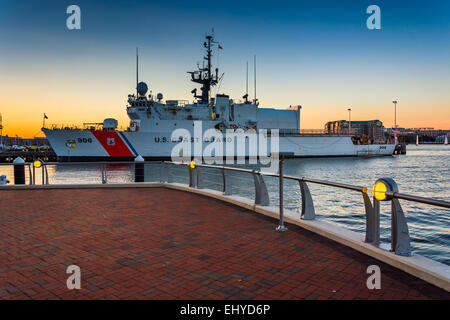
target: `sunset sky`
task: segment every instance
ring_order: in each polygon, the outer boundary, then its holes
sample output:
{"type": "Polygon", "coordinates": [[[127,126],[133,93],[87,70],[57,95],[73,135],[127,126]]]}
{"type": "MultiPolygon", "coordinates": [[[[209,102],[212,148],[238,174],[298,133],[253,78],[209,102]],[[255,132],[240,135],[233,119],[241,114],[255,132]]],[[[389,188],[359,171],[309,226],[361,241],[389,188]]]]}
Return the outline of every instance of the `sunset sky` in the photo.
{"type": "MultiPolygon", "coordinates": [[[[78,124],[85,122],[99,122],[108,117],[118,118],[120,126],[126,127],[129,121],[125,110],[127,95],[135,91],[135,48],[140,47],[140,80],[146,81],[153,93],[163,92],[165,99],[192,99],[190,92],[195,86],[186,71],[195,70],[196,63],[202,59],[203,35],[214,27],[216,38],[224,49],[220,51],[219,68],[225,73],[220,92],[240,99],[245,92],[245,67],[248,60],[250,69],[250,94],[253,98],[253,54],[257,55],[257,93],[262,107],[286,107],[299,104],[303,106],[301,128],[322,128],[327,121],[348,119],[348,108],[352,108],[352,120],[380,119],[387,128],[393,126],[394,116],[393,100],[397,100],[397,124],[402,127],[421,127],[450,128],[450,0],[420,1],[365,1],[351,0],[329,1],[196,1],[90,1],[80,0],[62,1],[0,0],[0,112],[3,117],[4,135],[30,137],[40,135],[43,112],[49,116],[47,123],[78,124]],[[68,30],[66,26],[66,7],[75,3],[81,7],[81,30],[68,30]],[[381,30],[368,30],[366,8],[373,3],[381,7],[381,30]]],[[[215,50],[213,62],[218,63],[215,50]]]]}

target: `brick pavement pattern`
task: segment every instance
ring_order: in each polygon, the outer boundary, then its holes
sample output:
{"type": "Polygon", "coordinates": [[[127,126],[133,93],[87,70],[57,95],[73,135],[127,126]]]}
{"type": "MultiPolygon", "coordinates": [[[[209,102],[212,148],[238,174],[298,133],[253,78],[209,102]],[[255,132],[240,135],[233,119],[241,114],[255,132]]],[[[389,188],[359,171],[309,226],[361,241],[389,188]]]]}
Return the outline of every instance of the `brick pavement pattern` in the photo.
{"type": "Polygon", "coordinates": [[[0,299],[449,299],[449,293],[363,254],[293,225],[289,225],[289,232],[281,233],[274,231],[277,221],[217,200],[193,194],[162,188],[100,188],[93,189],[13,190],[0,191],[0,299]],[[370,290],[366,288],[367,266],[376,264],[381,267],[381,290],[370,290]],[[66,286],[68,266],[74,264],[81,268],[81,290],[69,290],[66,286]]]}

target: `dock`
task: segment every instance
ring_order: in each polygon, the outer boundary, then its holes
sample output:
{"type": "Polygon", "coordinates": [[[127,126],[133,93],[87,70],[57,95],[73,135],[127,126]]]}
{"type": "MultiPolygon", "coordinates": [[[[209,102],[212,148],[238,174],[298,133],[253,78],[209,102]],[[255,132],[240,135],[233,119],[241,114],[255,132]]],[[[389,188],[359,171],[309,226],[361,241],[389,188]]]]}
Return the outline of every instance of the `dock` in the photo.
{"type": "Polygon", "coordinates": [[[53,150],[48,150],[44,151],[38,150],[12,150],[8,151],[0,151],[0,163],[12,163],[15,158],[20,157],[26,161],[32,162],[33,161],[39,159],[46,161],[57,161],[58,158],[56,154],[53,150]]]}
{"type": "Polygon", "coordinates": [[[449,292],[357,250],[287,221],[288,232],[276,232],[277,219],[249,209],[202,194],[189,192],[180,187],[146,183],[130,186],[111,185],[89,186],[25,186],[21,189],[4,187],[0,189],[0,299],[251,299],[307,299],[312,300],[337,299],[450,299],[449,292]],[[69,275],[65,272],[69,265],[78,265],[81,271],[81,289],[69,290],[65,284],[69,275]],[[381,289],[368,289],[366,282],[369,276],[366,269],[371,265],[378,265],[381,271],[381,289]]]}

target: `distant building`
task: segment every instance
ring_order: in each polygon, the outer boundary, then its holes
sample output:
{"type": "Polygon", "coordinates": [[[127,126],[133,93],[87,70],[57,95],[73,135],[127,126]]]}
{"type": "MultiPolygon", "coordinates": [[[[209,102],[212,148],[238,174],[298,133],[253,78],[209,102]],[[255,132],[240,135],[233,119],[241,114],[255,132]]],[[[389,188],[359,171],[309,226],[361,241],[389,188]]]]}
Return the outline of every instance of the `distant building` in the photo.
{"type": "MultiPolygon", "coordinates": [[[[445,136],[446,134],[450,134],[450,130],[439,129],[435,129],[430,127],[422,128],[405,128],[397,127],[396,130],[399,131],[399,135],[411,135],[428,136],[434,138],[442,136],[445,136]]],[[[392,132],[392,128],[387,128],[385,132],[389,135],[393,134],[392,132]]]]}
{"type": "Polygon", "coordinates": [[[22,138],[17,136],[13,137],[9,137],[7,134],[6,136],[2,136],[2,144],[5,146],[10,146],[14,145],[23,146],[48,146],[49,144],[48,140],[44,137],[38,137],[32,138],[26,139],[28,138],[22,138]]]}
{"type": "Polygon", "coordinates": [[[364,135],[368,136],[369,140],[373,142],[384,142],[384,129],[383,124],[380,120],[358,121],[351,121],[349,127],[349,121],[345,120],[340,120],[336,121],[330,121],[325,124],[325,131],[330,134],[351,134],[357,137],[364,135]]]}

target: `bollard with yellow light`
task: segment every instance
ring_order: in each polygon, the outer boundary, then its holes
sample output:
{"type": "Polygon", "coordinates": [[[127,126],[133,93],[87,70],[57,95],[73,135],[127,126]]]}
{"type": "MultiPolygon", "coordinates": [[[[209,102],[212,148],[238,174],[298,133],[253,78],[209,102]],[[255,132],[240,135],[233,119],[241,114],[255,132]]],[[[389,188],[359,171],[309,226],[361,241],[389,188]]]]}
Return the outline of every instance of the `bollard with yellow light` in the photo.
{"type": "Polygon", "coordinates": [[[33,162],[33,166],[36,168],[40,168],[42,166],[42,162],[39,160],[37,160],[33,162]]]}
{"type": "Polygon", "coordinates": [[[374,232],[375,236],[374,244],[379,246],[380,222],[380,201],[391,201],[391,251],[394,251],[397,255],[408,256],[412,255],[410,244],[409,232],[406,219],[399,201],[395,196],[395,193],[398,193],[398,187],[395,181],[391,178],[381,178],[376,181],[372,189],[372,193],[374,198],[374,204],[375,228],[374,232]]]}

